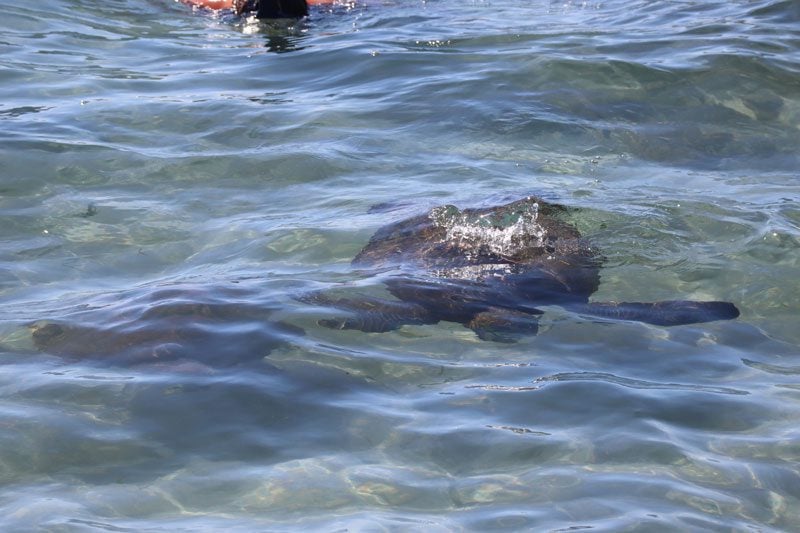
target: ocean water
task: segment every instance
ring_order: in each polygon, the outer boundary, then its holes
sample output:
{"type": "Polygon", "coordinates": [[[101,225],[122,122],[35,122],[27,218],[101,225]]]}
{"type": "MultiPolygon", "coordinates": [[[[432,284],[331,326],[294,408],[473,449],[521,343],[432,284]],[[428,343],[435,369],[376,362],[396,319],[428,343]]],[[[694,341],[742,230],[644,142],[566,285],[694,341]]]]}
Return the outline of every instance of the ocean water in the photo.
{"type": "Polygon", "coordinates": [[[791,0],[507,0],[366,0],[314,8],[305,21],[264,23],[194,10],[171,0],[57,0],[32,4],[0,0],[0,513],[2,531],[568,531],[798,531],[800,521],[800,4],[791,0]],[[343,311],[302,302],[309,291],[381,293],[380,280],[349,263],[379,227],[443,204],[486,207],[533,194],[571,207],[570,220],[606,257],[596,301],[726,300],[742,310],[737,320],[671,327],[593,319],[556,307],[545,307],[538,332],[513,343],[486,342],[458,323],[410,325],[384,333],[329,329],[318,323],[343,311]]]}

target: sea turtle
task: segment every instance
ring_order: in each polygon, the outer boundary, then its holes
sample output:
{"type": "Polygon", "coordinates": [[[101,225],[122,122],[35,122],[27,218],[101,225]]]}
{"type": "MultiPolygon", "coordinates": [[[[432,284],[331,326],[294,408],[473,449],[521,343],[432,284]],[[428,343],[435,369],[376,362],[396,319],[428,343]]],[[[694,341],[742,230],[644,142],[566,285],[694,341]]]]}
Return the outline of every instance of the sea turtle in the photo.
{"type": "Polygon", "coordinates": [[[445,321],[462,323],[486,340],[513,341],[521,334],[535,334],[538,328],[537,317],[543,313],[539,306],[557,305],[581,314],[610,319],[629,320],[664,326],[687,324],[736,318],[739,310],[730,302],[677,300],[651,303],[629,302],[610,303],[589,302],[589,296],[599,288],[602,255],[574,227],[563,219],[566,207],[531,196],[500,206],[461,210],[451,205],[437,207],[428,212],[380,228],[352,261],[353,266],[378,273],[387,289],[397,300],[372,297],[337,298],[326,292],[316,292],[302,298],[307,301],[348,311],[346,317],[320,320],[321,325],[333,328],[380,332],[392,330],[406,324],[429,324],[445,321]]]}

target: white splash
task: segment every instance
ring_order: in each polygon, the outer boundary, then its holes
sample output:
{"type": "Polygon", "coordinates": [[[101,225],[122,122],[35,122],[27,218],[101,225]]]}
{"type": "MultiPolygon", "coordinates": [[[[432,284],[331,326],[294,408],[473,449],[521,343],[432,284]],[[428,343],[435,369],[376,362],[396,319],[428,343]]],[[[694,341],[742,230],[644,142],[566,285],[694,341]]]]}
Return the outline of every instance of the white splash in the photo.
{"type": "Polygon", "coordinates": [[[461,211],[453,205],[446,205],[432,209],[429,216],[435,225],[446,229],[445,241],[452,242],[462,249],[468,259],[481,255],[513,256],[517,252],[525,248],[543,246],[545,230],[537,221],[539,210],[538,202],[525,203],[519,208],[506,213],[469,214],[461,211]]]}

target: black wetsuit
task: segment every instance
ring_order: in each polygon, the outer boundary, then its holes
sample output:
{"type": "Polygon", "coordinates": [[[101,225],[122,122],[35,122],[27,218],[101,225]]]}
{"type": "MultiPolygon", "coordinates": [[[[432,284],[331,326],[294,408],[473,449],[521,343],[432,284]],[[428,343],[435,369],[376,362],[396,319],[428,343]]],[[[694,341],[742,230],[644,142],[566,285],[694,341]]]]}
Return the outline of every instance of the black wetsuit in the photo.
{"type": "Polygon", "coordinates": [[[255,12],[257,18],[300,18],[308,15],[308,8],[306,0],[236,0],[234,4],[236,13],[240,14],[246,12],[255,12]]]}

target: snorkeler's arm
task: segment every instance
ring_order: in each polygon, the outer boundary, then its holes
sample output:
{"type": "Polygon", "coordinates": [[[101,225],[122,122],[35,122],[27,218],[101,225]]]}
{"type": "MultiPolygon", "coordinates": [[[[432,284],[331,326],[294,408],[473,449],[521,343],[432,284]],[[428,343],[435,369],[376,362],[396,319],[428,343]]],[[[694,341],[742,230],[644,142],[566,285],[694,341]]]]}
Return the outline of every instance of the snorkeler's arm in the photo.
{"type": "Polygon", "coordinates": [[[196,6],[203,7],[215,10],[224,9],[232,9],[234,6],[234,0],[181,0],[185,3],[196,6]]]}
{"type": "MultiPolygon", "coordinates": [[[[247,1],[237,0],[180,0],[183,2],[188,4],[215,10],[224,9],[234,9],[237,13],[241,13],[247,5],[247,1]]],[[[335,3],[337,0],[306,0],[307,4],[312,5],[322,5],[335,3]]]]}
{"type": "Polygon", "coordinates": [[[242,13],[246,8],[255,9],[259,2],[251,2],[247,0],[180,0],[183,2],[191,5],[208,8],[214,10],[227,9],[231,9],[238,13],[242,13]]]}

